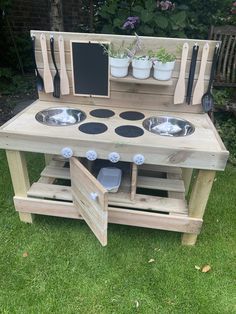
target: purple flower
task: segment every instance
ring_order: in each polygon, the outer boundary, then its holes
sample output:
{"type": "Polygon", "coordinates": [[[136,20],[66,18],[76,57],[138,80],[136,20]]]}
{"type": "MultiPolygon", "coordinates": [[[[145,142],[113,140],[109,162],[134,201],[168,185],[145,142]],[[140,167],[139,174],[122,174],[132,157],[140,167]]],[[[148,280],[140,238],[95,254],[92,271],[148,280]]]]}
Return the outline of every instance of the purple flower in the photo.
{"type": "Polygon", "coordinates": [[[123,25],[123,29],[135,29],[135,27],[139,24],[140,20],[138,16],[130,16],[132,17],[128,17],[123,25]]]}
{"type": "Polygon", "coordinates": [[[162,11],[173,10],[175,7],[175,3],[174,3],[170,1],[167,0],[163,1],[157,1],[157,7],[161,9],[162,11]]]}

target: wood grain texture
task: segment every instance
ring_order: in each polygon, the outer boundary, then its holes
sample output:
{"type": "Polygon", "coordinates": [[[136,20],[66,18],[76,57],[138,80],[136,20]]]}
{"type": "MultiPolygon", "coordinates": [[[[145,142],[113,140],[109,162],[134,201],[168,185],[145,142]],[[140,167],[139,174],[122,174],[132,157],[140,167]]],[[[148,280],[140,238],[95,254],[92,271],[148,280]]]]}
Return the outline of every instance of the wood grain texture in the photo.
{"type": "MultiPolygon", "coordinates": [[[[30,186],[27,167],[25,158],[25,154],[23,152],[6,150],[6,154],[9,168],[12,182],[15,195],[17,196],[21,196],[23,197],[27,195],[27,192],[30,186]]],[[[19,216],[21,221],[28,223],[32,223],[33,221],[33,217],[31,214],[27,213],[23,213],[19,210],[19,216]]]]}
{"type": "Polygon", "coordinates": [[[58,36],[58,42],[60,61],[60,90],[62,95],[68,95],[70,92],[68,74],[67,76],[66,65],[65,57],[64,44],[64,40],[62,35],[58,36]]]}
{"type": "Polygon", "coordinates": [[[174,98],[174,104],[180,104],[184,102],[186,91],[185,76],[187,60],[188,57],[189,47],[188,43],[184,43],[182,50],[181,65],[180,69],[179,76],[175,89],[174,98]]]}
{"type": "MultiPolygon", "coordinates": [[[[35,116],[37,112],[55,106],[54,102],[46,102],[38,101],[12,121],[1,127],[0,135],[2,148],[21,150],[23,146],[25,150],[60,155],[62,147],[68,146],[72,148],[75,156],[84,157],[88,149],[95,149],[100,159],[107,159],[108,153],[114,151],[119,151],[122,161],[126,161],[131,162],[134,155],[141,152],[145,156],[146,164],[151,164],[167,166],[204,169],[223,170],[226,164],[228,153],[223,144],[214,126],[206,114],[199,115],[188,113],[176,113],[174,116],[187,120],[195,126],[195,132],[190,136],[175,138],[168,138],[145,131],[142,136],[132,139],[118,136],[113,130],[125,122],[119,116],[124,109],[123,108],[113,107],[115,114],[112,118],[106,119],[99,119],[100,122],[105,122],[109,130],[104,133],[93,136],[83,133],[78,130],[78,125],[63,127],[49,127],[37,122],[35,116]]],[[[97,108],[89,104],[85,105],[80,104],[79,108],[88,116],[86,122],[98,121],[98,118],[91,117],[89,113],[93,109],[97,108]]],[[[141,112],[147,117],[162,115],[170,115],[170,112],[155,111],[144,109],[141,112]]],[[[137,121],[129,121],[129,125],[134,125],[142,128],[142,120],[137,121]]],[[[61,107],[66,105],[71,108],[75,107],[75,104],[69,105],[61,102],[61,107]]],[[[126,107],[126,110],[133,109],[126,107]]]]}
{"type": "MultiPolygon", "coordinates": [[[[40,36],[41,49],[42,53],[44,69],[43,71],[43,75],[44,87],[45,93],[52,93],[54,89],[53,85],[53,81],[51,73],[49,66],[48,58],[48,54],[46,38],[44,33],[43,32],[40,36]]],[[[37,60],[36,61],[37,63],[37,60]]]]}
{"type": "MultiPolygon", "coordinates": [[[[197,174],[197,176],[194,182],[190,197],[189,204],[189,216],[192,217],[196,218],[200,218],[202,219],[204,214],[207,203],[211,190],[215,176],[215,171],[199,170],[197,174]]],[[[188,234],[184,234],[182,238],[182,244],[187,245],[194,245],[196,242],[197,238],[197,234],[193,233],[189,235],[188,234]]]]}
{"type": "Polygon", "coordinates": [[[202,54],[201,64],[198,78],[197,82],[195,86],[193,94],[192,105],[196,105],[201,104],[201,100],[203,95],[204,95],[204,78],[206,67],[209,51],[209,45],[207,42],[204,46],[202,54]]]}
{"type": "MultiPolygon", "coordinates": [[[[173,75],[174,80],[167,82],[157,82],[153,79],[141,81],[140,80],[136,80],[130,76],[122,80],[114,78],[111,79],[111,98],[106,101],[108,106],[112,106],[125,104],[127,107],[126,101],[122,96],[122,92],[118,98],[116,96],[116,88],[120,89],[119,85],[138,85],[139,88],[133,87],[139,90],[140,86],[139,96],[134,90],[128,97],[133,99],[134,105],[137,108],[143,108],[143,100],[139,97],[142,92],[142,87],[146,86],[146,90],[149,94],[149,98],[148,102],[152,103],[157,108],[165,110],[167,105],[171,111],[181,112],[202,112],[202,109],[200,105],[194,106],[187,106],[185,103],[176,107],[173,104],[174,100],[173,95],[179,75],[180,67],[181,52],[175,50],[178,46],[182,46],[186,41],[189,46],[190,50],[197,40],[201,53],[203,46],[206,42],[210,45],[210,51],[207,63],[207,68],[205,74],[206,83],[204,88],[206,92],[207,81],[208,83],[213,51],[217,41],[207,41],[188,39],[161,38],[155,37],[141,37],[142,40],[146,50],[142,53],[151,49],[155,51],[161,47],[167,48],[171,52],[175,53],[177,57],[176,63],[173,75]],[[155,97],[163,92],[169,97],[164,98],[155,97]],[[155,84],[168,85],[166,86],[156,86],[158,90],[154,91],[155,84]],[[172,83],[174,85],[167,86],[172,83]],[[114,86],[112,83],[117,83],[114,86]],[[130,83],[124,83],[128,81],[130,83]]],[[[107,34],[89,34],[61,33],[53,32],[55,40],[61,35],[63,36],[65,45],[65,54],[66,66],[70,82],[72,79],[71,71],[72,67],[70,55],[70,40],[82,41],[111,42],[116,46],[120,45],[123,40],[126,44],[131,42],[134,40],[134,36],[109,35],[107,34]]],[[[82,96],[73,96],[72,86],[71,82],[70,95],[65,95],[62,101],[69,102],[79,103],[82,96]]],[[[42,69],[42,59],[38,43],[36,39],[36,59],[39,68],[42,69]]],[[[190,65],[191,56],[188,56],[185,79],[187,79],[190,65]]],[[[41,100],[50,100],[52,97],[45,95],[45,93],[40,93],[39,96],[41,100]]],[[[200,58],[197,63],[195,79],[195,83],[198,77],[200,62],[200,58]]],[[[101,101],[99,98],[95,98],[95,105],[100,106],[101,101]]],[[[39,31],[32,31],[36,38],[37,39],[41,32],[39,31]]],[[[53,69],[52,61],[49,57],[50,68],[53,69]]],[[[44,32],[48,38],[51,32],[44,32]]],[[[58,51],[55,51],[57,60],[59,57],[58,51]]]]}
{"type": "MultiPolygon", "coordinates": [[[[166,230],[179,232],[192,233],[199,233],[202,225],[202,220],[197,218],[191,218],[183,216],[172,215],[170,216],[166,215],[147,212],[141,212],[136,210],[132,210],[120,208],[115,208],[111,207],[108,211],[108,219],[109,223],[113,223],[134,226],[156,229],[166,230]]],[[[73,203],[55,201],[47,200],[40,200],[31,198],[23,197],[14,197],[14,203],[17,211],[23,211],[26,213],[32,213],[44,215],[63,217],[78,219],[82,219],[82,217],[78,211],[75,207],[73,203]]]]}
{"type": "Polygon", "coordinates": [[[73,202],[78,211],[83,217],[90,228],[103,246],[107,245],[107,230],[108,216],[107,212],[108,200],[107,191],[96,179],[76,158],[72,157],[70,160],[70,167],[71,187],[73,199],[73,202]],[[94,199],[91,198],[91,193],[96,193],[97,197],[94,199]]]}

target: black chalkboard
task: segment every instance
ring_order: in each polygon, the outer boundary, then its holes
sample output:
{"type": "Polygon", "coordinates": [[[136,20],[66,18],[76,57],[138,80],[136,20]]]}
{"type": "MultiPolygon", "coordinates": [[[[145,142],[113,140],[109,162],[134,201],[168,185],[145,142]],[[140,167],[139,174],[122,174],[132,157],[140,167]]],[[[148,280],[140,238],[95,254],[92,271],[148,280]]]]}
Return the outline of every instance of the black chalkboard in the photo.
{"type": "Polygon", "coordinates": [[[104,49],[100,43],[88,42],[79,42],[71,41],[71,47],[72,59],[73,67],[72,65],[73,73],[72,72],[73,81],[74,95],[81,95],[105,97],[109,97],[109,64],[108,55],[104,53],[104,49]]]}

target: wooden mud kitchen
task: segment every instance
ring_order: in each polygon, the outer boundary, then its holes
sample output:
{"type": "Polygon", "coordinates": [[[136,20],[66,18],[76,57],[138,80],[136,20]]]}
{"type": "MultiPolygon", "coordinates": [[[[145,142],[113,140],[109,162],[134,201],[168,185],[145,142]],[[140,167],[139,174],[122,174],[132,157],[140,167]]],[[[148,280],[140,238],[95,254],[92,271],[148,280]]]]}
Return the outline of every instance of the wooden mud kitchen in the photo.
{"type": "MultiPolygon", "coordinates": [[[[22,221],[32,223],[33,214],[37,214],[71,218],[84,220],[104,247],[107,243],[107,233],[108,223],[112,223],[173,231],[183,233],[182,244],[194,245],[201,228],[203,217],[216,172],[224,170],[228,157],[228,153],[207,113],[212,107],[210,90],[220,43],[215,41],[96,34],[31,31],[31,35],[35,59],[35,69],[39,99],[17,115],[0,128],[0,148],[5,148],[15,194],[14,204],[22,221]],[[126,48],[136,40],[142,43],[139,54],[128,60],[128,74],[124,73],[116,75],[119,65],[114,70],[115,75],[109,72],[113,61],[109,55],[110,47],[120,47],[129,53],[132,48],[126,48]],[[160,49],[176,55],[173,72],[170,79],[156,79],[154,73],[157,62],[145,55],[152,49],[154,55],[160,49]],[[43,153],[45,157],[45,166],[38,181],[30,185],[25,156],[25,152],[43,153]],[[148,78],[139,77],[139,70],[135,73],[133,60],[142,60],[151,62],[151,72],[148,78]],[[195,174],[192,179],[193,168],[195,174]]],[[[120,59],[125,59],[124,54],[120,59]]]]}

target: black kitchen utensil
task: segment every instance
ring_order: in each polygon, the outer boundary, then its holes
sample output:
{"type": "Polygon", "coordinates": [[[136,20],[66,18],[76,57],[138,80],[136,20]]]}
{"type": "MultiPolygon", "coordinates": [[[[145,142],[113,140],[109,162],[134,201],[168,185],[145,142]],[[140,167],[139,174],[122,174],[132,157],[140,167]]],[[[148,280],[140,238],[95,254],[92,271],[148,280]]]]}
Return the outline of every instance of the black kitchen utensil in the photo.
{"type": "Polygon", "coordinates": [[[50,39],[50,44],[51,54],[53,62],[56,72],[55,77],[54,75],[53,81],[54,89],[53,96],[57,98],[60,98],[60,77],[58,69],[56,63],[55,59],[54,46],[54,39],[52,36],[50,39]]]}
{"type": "Polygon", "coordinates": [[[212,64],[210,76],[210,78],[207,91],[203,96],[202,99],[202,105],[204,112],[208,112],[212,110],[213,109],[214,101],[211,91],[212,84],[214,79],[216,70],[216,66],[219,54],[219,45],[216,45],[214,52],[212,64]]]}
{"type": "Polygon", "coordinates": [[[35,36],[33,36],[31,37],[32,41],[33,59],[34,65],[36,76],[36,82],[37,90],[39,91],[43,91],[44,89],[44,84],[43,79],[40,74],[37,67],[35,53],[35,36]]]}
{"type": "Polygon", "coordinates": [[[196,66],[197,58],[199,47],[197,44],[195,44],[192,49],[192,55],[190,67],[188,82],[186,97],[186,101],[190,106],[192,91],[193,85],[195,72],[196,66]]]}

